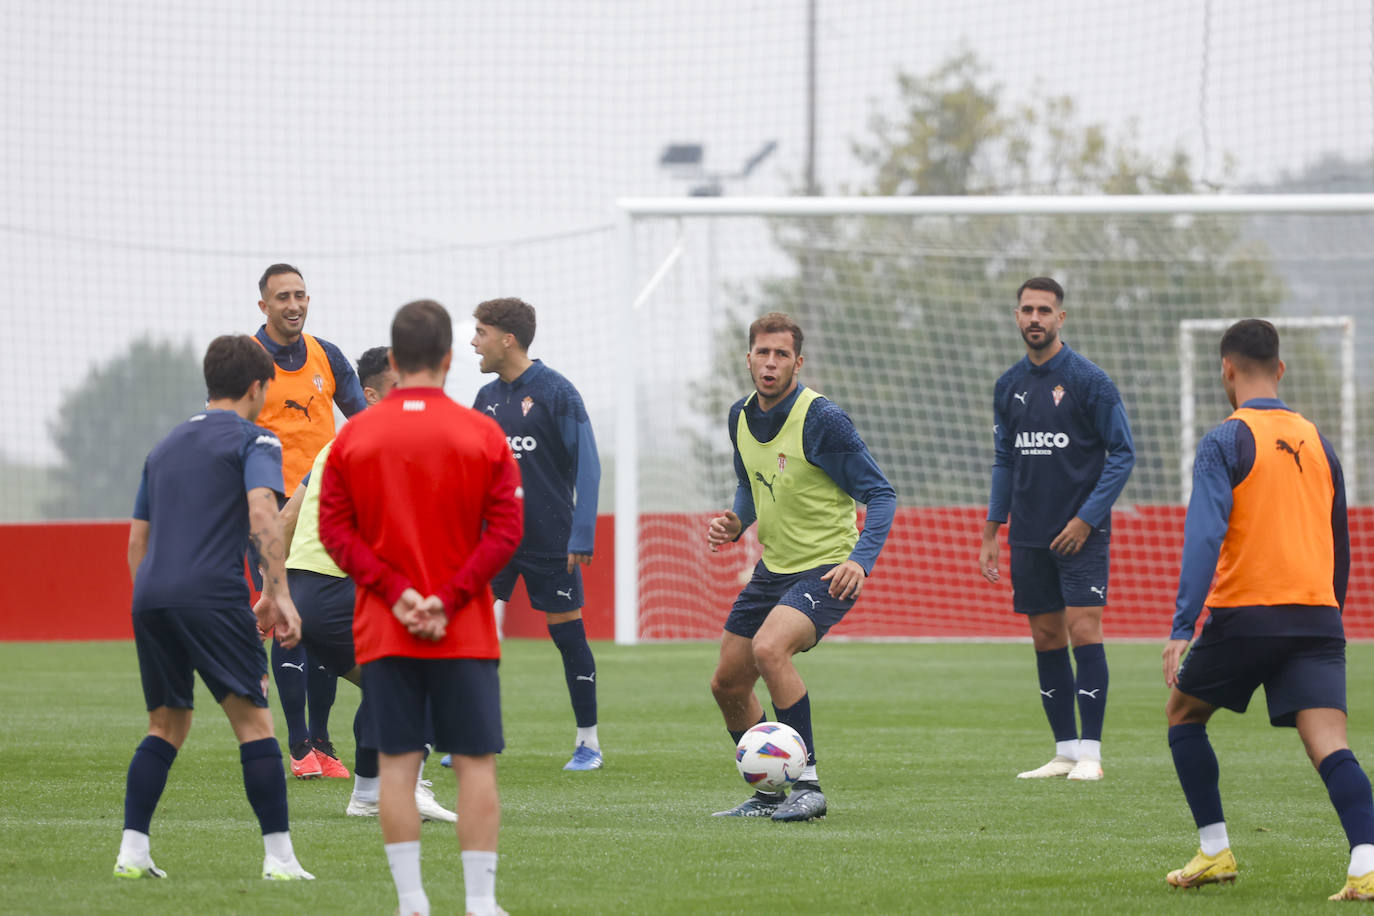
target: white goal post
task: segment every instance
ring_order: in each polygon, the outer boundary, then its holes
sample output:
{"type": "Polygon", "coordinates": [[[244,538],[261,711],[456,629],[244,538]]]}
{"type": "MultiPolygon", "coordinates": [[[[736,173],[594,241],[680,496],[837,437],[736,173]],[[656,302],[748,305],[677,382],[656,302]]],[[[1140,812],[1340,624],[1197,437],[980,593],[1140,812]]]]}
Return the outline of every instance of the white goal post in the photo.
{"type": "MultiPolygon", "coordinates": [[[[1192,218],[1213,217],[1319,216],[1374,217],[1374,194],[1219,195],[887,197],[679,198],[622,198],[618,200],[619,302],[613,313],[623,338],[617,347],[614,449],[615,549],[615,637],[618,644],[633,644],[642,640],[642,613],[652,613],[648,605],[641,607],[642,562],[653,562],[652,557],[641,558],[642,497],[660,495],[641,493],[641,436],[645,404],[659,393],[642,391],[646,341],[637,339],[640,320],[664,304],[664,291],[693,271],[712,271],[712,259],[684,256],[687,232],[694,220],[748,218],[763,222],[787,219],[904,217],[921,226],[921,217],[964,219],[1020,217],[1175,217],[1181,236],[1192,218]],[[660,232],[645,231],[648,223],[657,224],[660,232]]],[[[1348,322],[1343,340],[1342,449],[1349,453],[1354,443],[1354,375],[1347,369],[1353,357],[1354,319],[1314,318],[1307,321],[1348,322]]],[[[655,355],[654,369],[674,369],[671,340],[654,342],[670,350],[670,356],[655,355]]],[[[1205,322],[1180,329],[1180,339],[1213,326],[1205,322]]],[[[677,539],[698,536],[704,552],[706,534],[682,528],[677,539]]],[[[1091,261],[1094,247],[1090,240],[1083,245],[1083,257],[1091,261]]],[[[1161,247],[1155,263],[1177,257],[1161,247]]],[[[1185,443],[1183,461],[1191,466],[1192,448],[1185,443]]],[[[846,301],[835,302],[836,315],[845,315],[846,301]]],[[[988,254],[970,251],[969,256],[999,257],[995,248],[988,254]]],[[[686,453],[668,448],[670,456],[682,461],[686,453]]],[[[697,299],[693,304],[710,308],[710,299],[697,299]]],[[[1192,437],[1192,426],[1184,423],[1184,436],[1192,437]]],[[[1353,466],[1347,470],[1353,493],[1353,466]]],[[[1184,385],[1193,385],[1191,375],[1186,375],[1184,385]]],[[[1164,463],[1178,469],[1171,456],[1164,463]]],[[[1332,309],[1352,310],[1333,303],[1332,309]]]]}
{"type": "MultiPolygon", "coordinates": [[[[1293,317],[1274,316],[1265,319],[1280,329],[1334,329],[1340,333],[1340,455],[1351,456],[1343,463],[1347,504],[1353,505],[1357,500],[1357,463],[1354,459],[1357,453],[1356,371],[1355,366],[1355,319],[1350,316],[1327,316],[1293,317]]],[[[1216,337],[1234,322],[1230,319],[1187,319],[1179,322],[1180,404],[1180,441],[1181,503],[1187,506],[1191,495],[1193,463],[1198,440],[1196,433],[1196,365],[1193,335],[1197,332],[1207,332],[1216,337]]]]}

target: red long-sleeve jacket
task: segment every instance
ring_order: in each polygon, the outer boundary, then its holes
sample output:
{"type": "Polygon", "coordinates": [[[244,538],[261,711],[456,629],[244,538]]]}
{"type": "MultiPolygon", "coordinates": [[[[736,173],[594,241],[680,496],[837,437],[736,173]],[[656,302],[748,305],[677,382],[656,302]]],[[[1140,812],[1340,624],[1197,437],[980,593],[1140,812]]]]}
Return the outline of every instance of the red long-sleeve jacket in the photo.
{"type": "Polygon", "coordinates": [[[419,658],[499,658],[500,654],[488,582],[513,556],[524,532],[519,470],[500,427],[489,418],[454,402],[438,388],[396,388],[381,402],[350,420],[336,439],[325,466],[318,524],[326,550],[358,586],[354,620],[355,655],[360,664],[390,655],[419,658]],[[436,643],[411,636],[390,610],[405,589],[413,587],[424,596],[439,596],[450,619],[445,637],[436,643]]]}

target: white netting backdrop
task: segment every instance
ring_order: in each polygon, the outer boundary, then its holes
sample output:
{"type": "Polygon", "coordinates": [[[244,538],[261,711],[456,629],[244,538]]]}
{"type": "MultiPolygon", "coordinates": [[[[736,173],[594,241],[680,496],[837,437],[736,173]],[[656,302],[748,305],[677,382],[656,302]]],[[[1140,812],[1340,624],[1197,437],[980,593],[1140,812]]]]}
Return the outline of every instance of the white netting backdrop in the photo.
{"type": "MultiPolygon", "coordinates": [[[[1051,273],[1067,287],[1065,340],[1110,374],[1123,395],[1134,433],[1137,460],[1131,480],[1118,503],[1113,566],[1113,633],[1152,636],[1176,586],[1184,487],[1179,452],[1182,438],[1179,326],[1186,319],[1287,316],[1282,330],[1286,401],[1315,421],[1340,449],[1344,403],[1366,404],[1355,423],[1356,447],[1343,449],[1352,484],[1373,472],[1374,427],[1366,401],[1356,398],[1373,380],[1341,367],[1342,329],[1289,326],[1301,312],[1353,316],[1356,352],[1374,328],[1365,282],[1350,279],[1374,271],[1374,214],[896,216],[641,216],[634,221],[636,281],[639,285],[670,255],[676,258],[636,314],[639,340],[640,633],[645,638],[706,637],[760,553],[750,538],[714,557],[704,549],[705,522],[713,512],[728,507],[735,487],[726,427],[726,409],[751,388],[744,368],[748,321],[767,311],[785,311],[798,319],[806,334],[802,380],[835,400],[851,417],[897,490],[901,509],[888,547],[864,599],[835,631],[837,635],[891,637],[958,634],[974,636],[1016,635],[1020,624],[1005,613],[1005,590],[986,586],[976,574],[977,540],[983,520],[991,464],[991,391],[997,377],[1025,353],[1011,313],[1018,284],[1029,276],[1051,273]]],[[[1220,329],[1191,335],[1194,438],[1231,411],[1218,382],[1220,329]]],[[[1356,529],[1359,546],[1374,536],[1366,525],[1356,529]]],[[[1369,609],[1352,607],[1347,620],[1358,621],[1369,609]]]]}
{"type": "MultiPolygon", "coordinates": [[[[698,511],[725,498],[720,470],[696,471],[680,430],[706,436],[719,428],[692,380],[715,363],[715,339],[771,295],[762,280],[789,277],[796,251],[825,240],[869,246],[828,267],[818,252],[803,274],[834,298],[812,300],[813,377],[823,387],[843,374],[840,345],[869,338],[876,363],[938,369],[947,344],[934,329],[968,303],[999,300],[1017,270],[1090,273],[1103,243],[1086,226],[1046,265],[1033,245],[1010,249],[995,231],[963,235],[912,227],[916,240],[858,226],[802,228],[689,225],[682,269],[670,272],[648,311],[675,309],[645,358],[659,370],[634,396],[617,389],[619,266],[614,200],[623,195],[950,194],[1347,191],[1374,190],[1374,0],[1300,4],[1285,0],[1115,0],[1093,4],[981,0],[935,7],[898,0],[675,4],[523,0],[480,6],[435,0],[212,3],[208,0],[150,0],[137,4],[12,0],[0,38],[0,294],[8,324],[0,349],[11,387],[0,409],[0,522],[126,516],[143,453],[169,425],[199,403],[198,359],[213,335],[258,327],[256,279],[267,264],[286,260],[303,270],[313,301],[307,331],[339,344],[350,358],[384,340],[390,314],[409,298],[436,297],[458,317],[460,349],[448,390],[466,402],[483,381],[462,349],[473,304],[496,295],[521,295],[540,308],[534,351],[582,388],[603,450],[603,512],[613,511],[617,401],[666,394],[650,421],[665,432],[660,460],[685,466],[670,499],[645,486],[645,511],[698,511]],[[849,327],[841,308],[886,296],[923,309],[898,336],[878,325],[849,327]],[[675,170],[662,162],[672,144],[701,154],[675,170]],[[906,275],[919,241],[925,284],[906,275]]],[[[1372,286],[1358,234],[1336,221],[1291,231],[1330,235],[1290,239],[1251,220],[1244,237],[1271,249],[1268,287],[1238,268],[1248,253],[1209,269],[1167,233],[1147,234],[1074,292],[1082,306],[1111,311],[1118,303],[1089,296],[1125,282],[1121,302],[1150,301],[1175,318],[1190,313],[1174,274],[1211,274],[1211,291],[1234,312],[1355,314],[1329,294],[1372,286]],[[1145,279],[1127,276],[1127,255],[1151,266],[1145,279]]],[[[916,429],[943,430],[944,445],[903,477],[904,506],[978,500],[981,436],[964,443],[984,383],[957,372],[938,379],[897,373],[866,433],[886,450],[916,429]]],[[[1093,355],[1172,346],[1092,314],[1070,332],[1093,355]]],[[[1005,327],[967,313],[953,334],[988,371],[1008,354],[1005,327]]],[[[1134,487],[1169,489],[1177,442],[1143,457],[1134,487]]],[[[1147,395],[1137,426],[1167,438],[1169,397],[1147,395]]],[[[1151,393],[1155,368],[1125,366],[1137,390],[1151,393]]],[[[644,270],[671,238],[644,239],[644,270]]],[[[1161,368],[1160,391],[1177,383],[1161,368]]]]}

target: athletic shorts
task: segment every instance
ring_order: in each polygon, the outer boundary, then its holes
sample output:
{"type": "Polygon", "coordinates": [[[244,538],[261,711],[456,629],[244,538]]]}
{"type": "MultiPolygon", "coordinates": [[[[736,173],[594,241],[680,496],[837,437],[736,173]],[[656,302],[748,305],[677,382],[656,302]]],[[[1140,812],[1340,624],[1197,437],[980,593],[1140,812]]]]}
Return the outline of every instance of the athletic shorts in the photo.
{"type": "Polygon", "coordinates": [[[516,579],[523,575],[531,608],[546,613],[560,613],[574,611],[583,607],[584,597],[580,564],[575,566],[572,573],[567,572],[567,557],[531,557],[518,555],[490,581],[493,594],[498,600],[507,601],[513,592],[516,579]]]}
{"type": "Polygon", "coordinates": [[[389,655],[362,665],[362,688],[369,709],[362,723],[362,745],[393,755],[421,750],[431,737],[438,752],[474,756],[501,752],[504,747],[501,718],[498,659],[420,659],[389,655]]]}
{"type": "Polygon", "coordinates": [[[779,574],[770,571],[759,560],[748,583],[738,596],[724,624],[725,631],[750,639],[754,637],[774,607],[782,604],[797,609],[809,618],[815,627],[817,644],[831,627],[840,621],[854,604],[855,598],[844,600],[830,597],[829,582],[819,578],[839,564],[830,564],[795,573],[779,574]]]}
{"type": "Polygon", "coordinates": [[[353,621],[355,602],[355,588],[351,578],[330,576],[307,570],[289,569],[287,573],[290,592],[301,619],[302,627],[301,644],[307,652],[310,663],[324,668],[329,675],[343,677],[356,666],[354,650],[353,621]]]}
{"type": "Polygon", "coordinates": [[[267,708],[267,657],[256,627],[256,618],[247,607],[230,609],[182,608],[143,610],[133,614],[135,644],[147,710],[163,707],[193,709],[194,675],[197,671],[218,704],[231,694],[248,698],[255,706],[267,708]]]}
{"type": "Polygon", "coordinates": [[[1093,530],[1079,552],[1071,556],[1065,556],[1045,548],[1011,545],[1011,576],[1013,591],[1013,607],[1016,613],[1031,615],[1061,611],[1068,607],[1101,607],[1106,605],[1109,567],[1109,536],[1093,530]]]}
{"type": "Polygon", "coordinates": [[[1179,672],[1177,686],[1181,692],[1215,706],[1244,713],[1255,690],[1263,685],[1271,726],[1294,727],[1298,710],[1329,707],[1346,711],[1345,639],[1333,637],[1237,636],[1209,636],[1210,621],[1184,658],[1179,672]]]}

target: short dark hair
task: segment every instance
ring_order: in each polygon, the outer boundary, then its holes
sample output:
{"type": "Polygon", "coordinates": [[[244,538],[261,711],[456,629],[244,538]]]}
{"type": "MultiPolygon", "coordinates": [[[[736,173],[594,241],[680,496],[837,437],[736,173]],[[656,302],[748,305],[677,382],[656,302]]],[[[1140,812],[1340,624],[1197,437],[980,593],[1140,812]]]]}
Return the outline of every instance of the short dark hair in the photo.
{"type": "Polygon", "coordinates": [[[1219,352],[1221,357],[1243,362],[1256,369],[1273,372],[1277,370],[1279,362],[1279,335],[1274,325],[1262,319],[1251,319],[1238,320],[1224,332],[1219,345],[1219,352]]]}
{"type": "Polygon", "coordinates": [[[519,298],[507,297],[485,301],[479,304],[472,314],[479,322],[499,329],[503,332],[512,334],[520,347],[524,350],[528,350],[534,338],[536,329],[536,315],[534,307],[519,298]]]}
{"type": "Polygon", "coordinates": [[[259,287],[260,295],[265,297],[268,282],[270,278],[277,275],[290,273],[299,276],[303,280],[303,276],[299,270],[290,264],[282,263],[276,263],[268,267],[259,280],[259,287]]]}
{"type": "Polygon", "coordinates": [[[248,335],[225,335],[215,338],[210,344],[203,359],[203,372],[207,388],[207,400],[241,399],[254,381],[269,381],[275,377],[275,363],[262,345],[248,335]]]}
{"type": "Polygon", "coordinates": [[[799,325],[787,314],[779,312],[770,312],[752,322],[749,329],[749,346],[752,350],[755,339],[759,334],[772,333],[789,333],[793,336],[794,346],[794,355],[801,355],[804,335],[799,325]]]}
{"type": "Polygon", "coordinates": [[[1034,277],[1025,281],[1017,290],[1016,301],[1019,305],[1022,294],[1028,289],[1052,292],[1058,304],[1062,305],[1065,295],[1064,289],[1058,282],[1051,278],[1043,277],[1034,277]]]}
{"type": "Polygon", "coordinates": [[[378,346],[369,349],[360,356],[356,364],[356,369],[361,385],[365,387],[377,387],[374,382],[378,376],[383,374],[389,370],[388,348],[384,346],[378,346]]]}
{"type": "Polygon", "coordinates": [[[402,306],[395,315],[391,328],[391,353],[398,372],[411,372],[439,369],[445,356],[452,350],[452,326],[450,316],[443,306],[432,300],[417,300],[402,306]]]}

